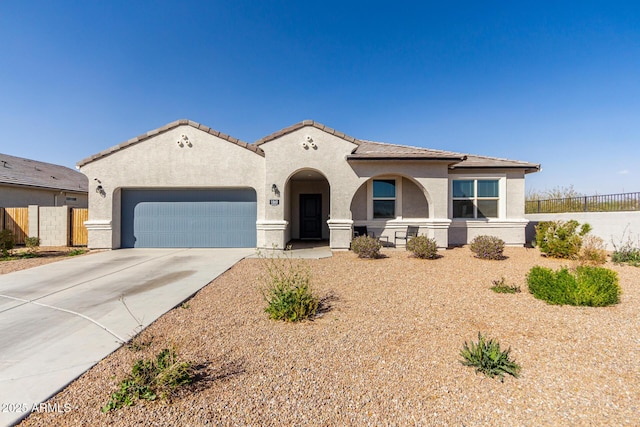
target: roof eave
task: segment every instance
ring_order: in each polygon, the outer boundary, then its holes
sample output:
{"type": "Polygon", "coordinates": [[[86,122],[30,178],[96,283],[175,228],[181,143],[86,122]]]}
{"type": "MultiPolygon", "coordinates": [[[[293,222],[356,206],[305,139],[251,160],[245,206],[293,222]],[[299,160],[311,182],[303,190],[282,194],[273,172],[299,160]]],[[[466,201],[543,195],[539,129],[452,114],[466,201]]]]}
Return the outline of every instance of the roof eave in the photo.
{"type": "Polygon", "coordinates": [[[540,171],[540,165],[486,165],[472,166],[456,165],[452,165],[449,169],[525,169],[525,173],[532,173],[540,171]]]}
{"type": "Polygon", "coordinates": [[[346,157],[348,161],[383,161],[387,160],[414,161],[437,161],[448,162],[452,164],[455,164],[459,162],[464,161],[466,157],[453,157],[449,158],[437,157],[426,157],[422,156],[418,157],[414,156],[365,156],[367,157],[350,155],[346,157]]]}

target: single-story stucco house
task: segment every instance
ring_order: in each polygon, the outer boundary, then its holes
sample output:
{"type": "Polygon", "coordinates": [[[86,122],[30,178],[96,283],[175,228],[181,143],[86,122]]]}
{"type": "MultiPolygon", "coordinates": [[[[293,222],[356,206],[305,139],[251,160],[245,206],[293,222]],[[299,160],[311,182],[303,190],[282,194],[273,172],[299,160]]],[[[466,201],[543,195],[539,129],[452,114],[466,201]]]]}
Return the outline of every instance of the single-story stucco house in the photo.
{"type": "Polygon", "coordinates": [[[19,208],[31,205],[48,206],[66,206],[87,208],[88,203],[87,191],[88,185],[86,176],[68,167],[2,154],[0,154],[0,207],[11,208],[19,208]]]}
{"type": "Polygon", "coordinates": [[[419,226],[420,233],[436,239],[440,247],[465,244],[479,234],[497,235],[510,245],[524,245],[526,221],[524,217],[525,175],[540,170],[539,164],[430,149],[360,140],[310,120],[283,129],[250,144],[189,120],[179,120],[118,145],[79,162],[77,167],[89,178],[89,219],[86,223],[90,248],[156,247],[236,247],[283,248],[291,239],[327,239],[332,249],[349,249],[354,226],[366,226],[378,236],[387,236],[392,243],[396,231],[406,230],[408,225],[419,226]]]}

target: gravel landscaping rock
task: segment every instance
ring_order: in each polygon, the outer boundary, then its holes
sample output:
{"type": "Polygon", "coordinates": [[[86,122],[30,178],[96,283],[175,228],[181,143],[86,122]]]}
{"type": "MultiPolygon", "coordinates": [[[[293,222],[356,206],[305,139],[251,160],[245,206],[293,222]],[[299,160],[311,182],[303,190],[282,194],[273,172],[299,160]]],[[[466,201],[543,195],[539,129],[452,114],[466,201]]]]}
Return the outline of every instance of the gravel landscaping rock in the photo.
{"type": "Polygon", "coordinates": [[[383,249],[386,258],[373,260],[358,259],[352,252],[340,252],[327,259],[305,261],[311,269],[314,289],[330,308],[314,320],[296,324],[268,320],[260,291],[261,259],[245,259],[182,305],[163,316],[134,339],[135,346],[123,347],[105,359],[47,402],[50,407],[69,408],[67,412],[37,412],[22,422],[23,426],[116,425],[276,425],[400,425],[443,426],[638,425],[640,406],[640,267],[606,265],[618,272],[623,292],[620,305],[603,308],[552,306],[529,295],[524,278],[533,264],[557,268],[569,262],[543,258],[537,249],[505,248],[506,261],[487,261],[474,258],[468,247],[439,252],[444,256],[436,260],[417,260],[404,251],[383,249]],[[166,346],[173,346],[182,360],[191,361],[198,368],[199,380],[165,401],[145,402],[104,414],[100,410],[139,357],[153,357],[166,346]],[[490,379],[459,363],[463,341],[475,340],[479,331],[497,340],[522,367],[521,378],[490,379]],[[521,285],[522,294],[498,294],[491,291],[492,281],[503,277],[508,285],[521,285]]]}

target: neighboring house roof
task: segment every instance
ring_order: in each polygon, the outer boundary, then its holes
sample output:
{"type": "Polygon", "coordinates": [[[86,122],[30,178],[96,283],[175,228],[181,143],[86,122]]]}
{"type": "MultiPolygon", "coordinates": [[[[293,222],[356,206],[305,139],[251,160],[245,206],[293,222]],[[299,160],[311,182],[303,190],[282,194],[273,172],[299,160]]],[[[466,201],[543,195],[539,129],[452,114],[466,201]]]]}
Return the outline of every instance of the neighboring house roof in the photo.
{"type": "Polygon", "coordinates": [[[70,168],[62,166],[8,155],[0,154],[0,184],[16,185],[58,190],[81,192],[88,192],[88,181],[86,176],[70,168]]]}
{"type": "Polygon", "coordinates": [[[77,163],[79,167],[83,166],[98,159],[105,157],[113,153],[162,133],[166,132],[179,126],[187,125],[215,136],[242,147],[262,156],[264,156],[264,151],[255,145],[247,143],[223,133],[193,121],[182,119],[170,123],[166,125],[129,140],[116,146],[114,146],[82,160],[77,163]]]}
{"type": "Polygon", "coordinates": [[[313,120],[305,120],[273,133],[260,139],[252,144],[247,143],[190,120],[183,119],[175,121],[157,129],[151,131],[78,162],[78,166],[83,166],[93,161],[109,155],[120,150],[182,125],[188,125],[238,145],[264,157],[264,152],[259,146],[307,126],[311,126],[342,139],[357,145],[356,149],[346,158],[350,160],[435,160],[449,161],[450,169],[479,168],[524,168],[526,173],[538,171],[541,165],[530,163],[491,157],[481,156],[417,147],[370,141],[357,139],[313,120]]]}

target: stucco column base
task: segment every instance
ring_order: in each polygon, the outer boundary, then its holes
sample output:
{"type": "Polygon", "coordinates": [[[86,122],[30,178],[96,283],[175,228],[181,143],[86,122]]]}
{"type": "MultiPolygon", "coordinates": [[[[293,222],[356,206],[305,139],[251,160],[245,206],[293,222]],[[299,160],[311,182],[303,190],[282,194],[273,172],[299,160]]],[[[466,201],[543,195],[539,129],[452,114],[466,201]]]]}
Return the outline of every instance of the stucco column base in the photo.
{"type": "Polygon", "coordinates": [[[108,220],[91,220],[83,222],[87,229],[88,235],[88,249],[114,249],[112,234],[112,223],[108,220]]]}
{"type": "Polygon", "coordinates": [[[353,225],[354,221],[349,219],[331,219],[327,221],[330,232],[330,248],[333,250],[349,250],[353,232],[353,225]]]}
{"type": "Polygon", "coordinates": [[[285,220],[265,220],[256,222],[257,236],[257,247],[261,249],[278,249],[283,250],[286,248],[285,233],[289,223],[285,220]]]}

